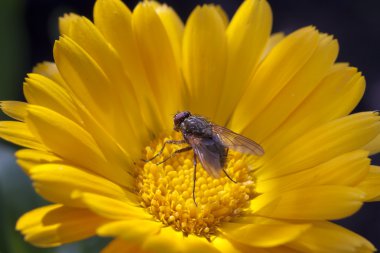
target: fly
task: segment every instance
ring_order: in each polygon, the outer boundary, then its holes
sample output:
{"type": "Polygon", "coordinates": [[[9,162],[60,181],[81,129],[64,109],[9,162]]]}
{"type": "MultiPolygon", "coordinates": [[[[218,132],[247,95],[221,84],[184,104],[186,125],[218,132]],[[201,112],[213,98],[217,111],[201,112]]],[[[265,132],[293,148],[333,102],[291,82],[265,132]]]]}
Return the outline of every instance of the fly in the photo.
{"type": "Polygon", "coordinates": [[[207,172],[207,173],[215,178],[219,178],[222,171],[232,182],[236,183],[227,173],[224,169],[229,149],[242,153],[251,155],[262,156],[264,152],[263,148],[255,142],[224,127],[211,123],[203,117],[194,115],[187,111],[177,113],[174,117],[174,130],[183,134],[183,140],[169,140],[165,141],[160,151],[146,162],[151,161],[162,154],[166,144],[188,144],[188,146],[174,151],[171,155],[160,162],[156,165],[162,164],[177,154],[192,150],[194,151],[193,162],[194,167],[193,182],[193,199],[196,206],[195,195],[196,173],[197,160],[199,160],[203,167],[207,172]]]}

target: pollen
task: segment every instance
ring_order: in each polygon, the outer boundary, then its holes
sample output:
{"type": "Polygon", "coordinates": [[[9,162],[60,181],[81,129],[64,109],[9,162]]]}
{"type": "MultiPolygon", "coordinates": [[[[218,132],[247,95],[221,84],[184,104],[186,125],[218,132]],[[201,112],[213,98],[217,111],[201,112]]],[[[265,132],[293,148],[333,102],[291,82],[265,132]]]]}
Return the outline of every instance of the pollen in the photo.
{"type": "MultiPolygon", "coordinates": [[[[219,178],[214,178],[205,171],[199,161],[197,161],[195,188],[196,205],[193,199],[194,171],[193,158],[194,154],[192,150],[177,154],[164,163],[157,165],[161,161],[171,155],[174,151],[187,146],[187,144],[176,145],[167,143],[161,155],[151,161],[140,164],[136,183],[142,206],[158,220],[167,226],[171,226],[178,231],[182,231],[185,235],[192,234],[209,238],[215,234],[219,225],[245,213],[249,205],[249,201],[255,196],[254,180],[250,174],[250,160],[247,156],[237,152],[229,151],[225,168],[226,173],[236,182],[231,181],[222,171],[219,178]]],[[[170,140],[180,140],[181,136],[176,133],[156,140],[145,148],[144,159],[148,160],[160,151],[165,141],[170,140]]]]}

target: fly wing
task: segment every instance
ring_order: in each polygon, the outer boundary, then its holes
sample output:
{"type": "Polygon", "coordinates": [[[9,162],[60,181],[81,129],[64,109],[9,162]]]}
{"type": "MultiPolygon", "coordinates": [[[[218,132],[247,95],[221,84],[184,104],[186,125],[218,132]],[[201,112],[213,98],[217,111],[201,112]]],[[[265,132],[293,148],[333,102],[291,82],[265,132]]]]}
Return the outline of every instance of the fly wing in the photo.
{"type": "Polygon", "coordinates": [[[221,171],[223,167],[221,163],[221,159],[220,154],[215,148],[216,143],[212,140],[203,138],[198,138],[192,137],[190,138],[189,139],[189,143],[192,147],[194,151],[196,156],[199,160],[202,165],[202,166],[207,172],[207,173],[215,178],[219,178],[220,176],[220,171],[221,171]]]}
{"type": "Polygon", "coordinates": [[[237,151],[241,153],[259,156],[263,156],[264,152],[263,148],[257,143],[250,139],[236,133],[224,127],[216,125],[212,125],[213,132],[226,147],[233,150],[237,151]]]}

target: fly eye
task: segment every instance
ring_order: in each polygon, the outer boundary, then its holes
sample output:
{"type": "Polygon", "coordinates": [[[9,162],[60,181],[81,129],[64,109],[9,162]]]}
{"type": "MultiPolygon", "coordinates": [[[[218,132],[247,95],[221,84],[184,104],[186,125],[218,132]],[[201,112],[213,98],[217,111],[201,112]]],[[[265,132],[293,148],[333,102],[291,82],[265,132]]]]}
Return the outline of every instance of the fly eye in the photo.
{"type": "Polygon", "coordinates": [[[176,114],[174,117],[174,124],[175,126],[179,126],[182,122],[183,120],[187,118],[191,115],[190,112],[186,111],[185,112],[181,112],[176,114]]]}
{"type": "Polygon", "coordinates": [[[175,115],[174,120],[174,125],[178,126],[181,122],[181,118],[180,115],[176,114],[178,115],[175,115]]]}
{"type": "Polygon", "coordinates": [[[179,120],[178,119],[174,119],[174,125],[177,126],[180,124],[179,120]]]}

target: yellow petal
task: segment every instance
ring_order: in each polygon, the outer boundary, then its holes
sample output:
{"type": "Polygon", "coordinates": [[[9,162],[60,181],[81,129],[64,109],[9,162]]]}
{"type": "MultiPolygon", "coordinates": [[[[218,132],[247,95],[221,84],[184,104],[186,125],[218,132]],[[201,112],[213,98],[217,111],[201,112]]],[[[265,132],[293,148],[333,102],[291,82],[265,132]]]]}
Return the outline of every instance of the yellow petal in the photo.
{"type": "Polygon", "coordinates": [[[332,223],[326,222],[317,222],[313,224],[312,228],[308,230],[297,239],[294,241],[289,243],[288,246],[294,249],[298,252],[309,252],[328,253],[332,252],[336,253],[359,252],[373,252],[376,250],[372,244],[364,238],[342,227],[332,223]]]}
{"type": "Polygon", "coordinates": [[[37,106],[29,106],[28,109],[27,123],[30,127],[34,135],[38,136],[47,147],[66,160],[99,174],[122,185],[128,186],[133,179],[126,171],[118,167],[113,167],[112,170],[106,169],[109,165],[106,160],[106,159],[90,134],[74,122],[57,113],[45,108],[37,106]]]}
{"type": "Polygon", "coordinates": [[[360,100],[364,92],[365,86],[364,78],[357,71],[357,69],[341,64],[336,64],[330,71],[330,72],[321,82],[318,86],[290,116],[282,125],[265,140],[261,143],[266,149],[266,155],[269,156],[276,153],[287,144],[299,137],[299,133],[303,133],[334,119],[344,116],[351,112],[360,100]]]}
{"type": "Polygon", "coordinates": [[[221,252],[236,253],[253,253],[251,252],[258,253],[299,253],[299,252],[288,248],[288,247],[284,246],[280,246],[267,248],[258,247],[254,247],[235,241],[230,241],[226,239],[219,236],[212,241],[212,242],[215,247],[221,252]]]}
{"type": "MultiPolygon", "coordinates": [[[[224,125],[234,110],[236,105],[248,84],[248,80],[250,76],[259,62],[261,56],[269,37],[272,26],[272,13],[269,5],[267,1],[249,0],[243,2],[233,17],[226,31],[228,50],[228,62],[226,70],[226,76],[221,85],[222,92],[217,114],[213,119],[218,123],[224,125]]],[[[214,43],[221,43],[217,41],[214,43]]]]}
{"type": "Polygon", "coordinates": [[[231,127],[234,131],[241,132],[270,102],[302,67],[310,58],[318,45],[319,33],[312,27],[307,27],[299,30],[289,35],[278,44],[269,54],[260,65],[252,78],[244,94],[239,101],[233,115],[230,123],[231,127]],[[254,100],[254,106],[251,105],[254,100]]]}
{"type": "Polygon", "coordinates": [[[352,187],[340,186],[313,186],[280,193],[265,193],[257,197],[251,201],[251,208],[255,214],[267,217],[303,220],[308,219],[319,220],[343,218],[353,214],[362,206],[362,202],[364,201],[365,193],[358,189],[352,187]]]}
{"type": "Polygon", "coordinates": [[[265,47],[264,51],[261,56],[261,60],[263,60],[276,45],[285,38],[285,34],[281,32],[279,32],[271,35],[265,47]]]}
{"type": "MultiPolygon", "coordinates": [[[[90,55],[82,48],[70,38],[64,37],[55,43],[54,51],[54,55],[57,66],[62,75],[69,85],[77,104],[78,109],[82,110],[83,105],[86,111],[89,111],[98,122],[102,122],[102,127],[108,131],[113,136],[117,137],[122,133],[121,142],[129,147],[129,152],[136,154],[142,148],[138,146],[139,139],[145,128],[139,128],[139,130],[133,129],[132,121],[127,117],[120,117],[120,107],[124,107],[119,105],[120,97],[116,96],[114,100],[110,100],[109,97],[114,97],[113,89],[113,85],[110,79],[90,55]],[[119,130],[119,126],[123,128],[124,132],[119,130]],[[120,122],[116,126],[114,122],[120,122]],[[134,142],[137,145],[129,145],[134,142]]],[[[136,114],[139,111],[134,110],[136,114]]],[[[131,105],[127,109],[130,109],[131,105]]],[[[91,126],[86,126],[90,128],[91,126]]]]}
{"type": "Polygon", "coordinates": [[[132,147],[128,148],[128,152],[121,147],[117,140],[113,137],[95,117],[84,107],[80,105],[80,115],[83,121],[87,131],[93,136],[96,136],[96,143],[107,158],[108,166],[113,168],[113,170],[125,170],[129,172],[129,173],[133,173],[133,160],[138,160],[141,154],[141,150],[140,146],[144,144],[141,142],[133,143],[132,147]]]}
{"type": "Polygon", "coordinates": [[[30,170],[37,164],[34,163],[29,161],[23,160],[17,160],[16,162],[19,167],[21,167],[25,174],[26,173],[28,175],[30,170]]]}
{"type": "Polygon", "coordinates": [[[218,12],[218,13],[222,20],[225,28],[227,28],[227,27],[229,23],[229,19],[228,15],[223,8],[219,5],[215,5],[215,7],[218,12]]]}
{"type": "Polygon", "coordinates": [[[70,14],[65,14],[61,17],[59,17],[59,29],[60,35],[66,35],[70,34],[73,29],[72,26],[73,22],[72,21],[80,17],[80,16],[74,13],[68,13],[70,14]]]}
{"type": "Polygon", "coordinates": [[[163,24],[155,10],[154,4],[147,1],[138,4],[134,10],[132,17],[132,24],[133,30],[137,43],[141,59],[154,95],[151,99],[156,99],[162,113],[165,127],[172,128],[171,118],[167,115],[171,115],[182,107],[181,93],[183,88],[183,83],[179,67],[176,62],[175,55],[168,35],[163,24]]]}
{"type": "Polygon", "coordinates": [[[77,198],[81,201],[91,210],[101,216],[111,219],[149,219],[152,217],[147,213],[142,208],[133,206],[127,202],[112,198],[106,197],[101,195],[90,193],[85,192],[85,193],[78,192],[74,193],[73,197],[77,198]]]}
{"type": "Polygon", "coordinates": [[[24,121],[27,113],[26,109],[27,105],[26,103],[17,101],[1,101],[0,104],[0,109],[7,115],[12,118],[20,121],[24,121]]]}
{"type": "Polygon", "coordinates": [[[130,243],[123,239],[119,238],[113,240],[100,252],[103,253],[119,253],[124,252],[143,253],[148,253],[150,252],[143,251],[140,246],[140,245],[130,243]]]}
{"type": "Polygon", "coordinates": [[[284,224],[280,223],[264,224],[243,224],[239,223],[227,222],[220,227],[219,231],[227,238],[234,241],[254,247],[273,247],[284,244],[295,239],[311,227],[309,224],[290,224],[292,223],[284,224]]]}
{"type": "Polygon", "coordinates": [[[101,177],[68,165],[60,164],[56,164],[48,163],[50,164],[41,165],[34,167],[30,172],[34,187],[39,194],[49,201],[75,207],[85,207],[82,201],[72,198],[73,192],[77,191],[93,193],[121,200],[136,205],[137,201],[136,195],[127,191],[116,184],[101,177]]]}
{"type": "Polygon", "coordinates": [[[103,122],[104,127],[112,133],[115,129],[110,124],[116,120],[114,117],[116,108],[113,107],[113,100],[110,100],[111,95],[110,90],[111,84],[104,72],[99,66],[81,47],[68,37],[62,37],[54,44],[54,58],[60,72],[73,93],[74,99],[84,105],[99,121],[103,122]]]}
{"type": "MultiPolygon", "coordinates": [[[[141,135],[130,134],[128,128],[123,131],[119,131],[118,125],[110,124],[116,120],[118,123],[121,119],[111,119],[114,115],[113,110],[108,110],[105,116],[96,108],[108,108],[99,101],[94,102],[85,89],[94,90],[94,83],[91,82],[94,75],[100,90],[105,83],[105,75],[88,55],[76,44],[72,40],[60,38],[62,41],[56,43],[56,53],[57,59],[61,59],[63,63],[63,70],[67,72],[68,77],[72,78],[70,83],[79,94],[79,98],[74,96],[75,100],[80,116],[84,122],[86,129],[92,134],[97,137],[96,142],[109,159],[111,158],[112,167],[122,169],[129,168],[131,163],[130,158],[130,154],[126,153],[112,135],[116,132],[124,132],[129,134],[125,135],[123,139],[124,143],[134,143],[134,145],[129,145],[128,151],[134,155],[140,154],[141,150],[141,142],[137,141],[137,137],[141,135]],[[84,67],[84,70],[80,71],[81,75],[76,71],[87,64],[88,68],[84,67]],[[90,76],[89,80],[85,75],[86,71],[90,76]],[[91,88],[86,86],[91,84],[91,88]],[[73,64],[72,69],[69,65],[73,64]],[[95,74],[96,70],[98,75],[95,74]]],[[[103,91],[99,91],[95,89],[95,96],[100,96],[108,100],[107,104],[112,107],[112,101],[107,98],[103,91]]],[[[113,107],[115,110],[120,108],[113,107]]]]}
{"type": "Polygon", "coordinates": [[[39,140],[39,139],[34,136],[26,124],[22,122],[8,121],[1,121],[0,124],[0,138],[2,138],[17,145],[29,148],[40,150],[47,150],[47,149],[39,140]]]}
{"type": "Polygon", "coordinates": [[[82,122],[81,121],[76,108],[72,99],[68,93],[59,85],[50,79],[42,75],[38,74],[29,74],[25,80],[23,89],[26,99],[28,103],[42,106],[50,109],[57,112],[70,119],[78,123],[82,122]]]}
{"type": "Polygon", "coordinates": [[[367,158],[369,152],[361,150],[357,150],[342,155],[332,159],[322,164],[303,171],[267,180],[258,180],[256,183],[255,191],[262,193],[272,191],[282,192],[304,187],[316,185],[340,185],[353,186],[360,182],[368,174],[370,159],[367,158]]]}
{"type": "Polygon", "coordinates": [[[170,7],[165,4],[161,4],[163,5],[158,5],[155,9],[165,29],[170,40],[171,44],[176,60],[178,66],[182,65],[181,64],[181,60],[182,40],[183,35],[184,25],[182,21],[175,11],[170,7]]]}
{"type": "Polygon", "coordinates": [[[148,237],[143,244],[143,249],[149,252],[164,253],[189,253],[193,252],[206,253],[210,253],[219,252],[213,245],[204,238],[198,237],[193,235],[189,235],[185,237],[182,232],[176,231],[171,227],[162,228],[159,234],[148,237]]]}
{"type": "Polygon", "coordinates": [[[238,253],[247,253],[251,251],[246,251],[240,250],[233,245],[229,240],[220,236],[217,236],[212,242],[213,246],[221,252],[238,253]]]}
{"type": "Polygon", "coordinates": [[[138,46],[132,30],[132,16],[128,7],[118,0],[97,0],[94,9],[94,20],[95,24],[107,40],[117,52],[124,67],[124,70],[130,79],[139,104],[139,108],[148,128],[153,129],[158,132],[162,129],[162,123],[160,107],[158,106],[156,98],[147,78],[147,77],[142,60],[139,54],[138,46]]]}
{"type": "Polygon", "coordinates": [[[207,6],[198,7],[192,12],[186,24],[183,42],[183,73],[191,95],[190,103],[190,107],[193,112],[198,113],[213,118],[217,108],[220,97],[221,85],[224,80],[227,61],[227,43],[223,21],[215,6],[207,6]]]}
{"type": "Polygon", "coordinates": [[[357,185],[358,188],[366,193],[365,200],[366,201],[379,201],[380,199],[380,167],[378,166],[371,166],[370,171],[365,179],[357,185]]]}
{"type": "Polygon", "coordinates": [[[17,221],[16,229],[20,231],[25,236],[25,240],[36,246],[43,247],[52,247],[84,239],[94,235],[97,228],[108,221],[92,213],[85,209],[72,208],[59,205],[51,205],[32,210],[24,215],[17,221]]]}
{"type": "MultiPolygon", "coordinates": [[[[111,44],[120,57],[120,60],[127,66],[133,67],[132,69],[136,71],[136,66],[134,67],[130,64],[125,61],[133,60],[137,62],[139,57],[136,51],[134,50],[136,46],[133,37],[131,23],[131,15],[130,11],[127,6],[122,3],[122,1],[116,0],[98,0],[94,7],[94,22],[96,26],[102,34],[107,41],[111,44]],[[124,47],[120,46],[124,42],[124,47]],[[124,57],[128,55],[130,57],[124,57]]],[[[130,77],[131,73],[127,72],[130,77]]]]}
{"type": "Polygon", "coordinates": [[[68,91],[68,86],[67,85],[60,74],[55,63],[51,62],[44,61],[44,62],[37,64],[33,69],[33,73],[39,74],[44,76],[50,79],[58,84],[64,88],[65,88],[66,91],[68,91]]]}
{"type": "Polygon", "coordinates": [[[259,115],[252,121],[250,123],[242,133],[254,140],[260,143],[285,121],[297,107],[302,107],[305,99],[315,88],[330,69],[336,59],[338,52],[338,46],[337,41],[326,35],[322,34],[319,37],[318,45],[311,57],[306,61],[302,67],[288,82],[259,115]]]}
{"type": "Polygon", "coordinates": [[[360,148],[376,136],[380,130],[379,116],[373,112],[364,112],[347,116],[330,122],[314,129],[304,134],[278,152],[271,157],[268,153],[263,157],[263,165],[255,174],[262,180],[300,171],[320,164],[337,156],[360,148]]]}
{"type": "Polygon", "coordinates": [[[16,152],[16,156],[18,164],[19,164],[29,176],[30,172],[30,171],[34,166],[46,163],[62,163],[63,161],[62,159],[49,152],[31,149],[21,149],[16,152]]]}
{"type": "Polygon", "coordinates": [[[98,228],[97,233],[98,235],[108,237],[118,237],[123,239],[131,243],[142,243],[148,237],[153,236],[159,233],[162,226],[162,223],[155,221],[134,219],[132,220],[127,220],[112,222],[106,224],[98,228]]]}
{"type": "Polygon", "coordinates": [[[110,91],[116,95],[116,90],[120,89],[119,83],[129,81],[127,77],[123,72],[121,63],[119,57],[117,53],[109,44],[104,37],[91,21],[84,17],[75,16],[71,18],[66,22],[70,22],[72,28],[67,35],[82,49],[89,55],[104,72],[105,75],[109,78],[113,85],[110,91]]]}
{"type": "MultiPolygon", "coordinates": [[[[124,148],[131,147],[130,143],[134,140],[134,144],[138,140],[142,142],[148,142],[148,136],[147,130],[144,126],[143,118],[138,108],[131,111],[131,108],[136,108],[137,100],[134,92],[129,79],[125,73],[119,56],[115,50],[111,47],[104,37],[91,21],[83,17],[71,18],[73,28],[68,35],[83,51],[82,54],[88,54],[97,66],[103,71],[106,78],[110,83],[103,83],[104,89],[109,91],[108,97],[112,97],[111,110],[112,120],[117,120],[118,124],[118,129],[124,129],[124,131],[120,131],[111,128],[110,131],[124,148]],[[136,138],[131,139],[132,136],[136,138]]],[[[86,85],[92,85],[91,83],[86,85]]]]}
{"type": "Polygon", "coordinates": [[[369,154],[372,155],[376,154],[380,152],[380,134],[379,134],[372,140],[363,147],[363,149],[367,150],[371,153],[369,154]]]}

